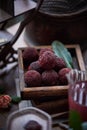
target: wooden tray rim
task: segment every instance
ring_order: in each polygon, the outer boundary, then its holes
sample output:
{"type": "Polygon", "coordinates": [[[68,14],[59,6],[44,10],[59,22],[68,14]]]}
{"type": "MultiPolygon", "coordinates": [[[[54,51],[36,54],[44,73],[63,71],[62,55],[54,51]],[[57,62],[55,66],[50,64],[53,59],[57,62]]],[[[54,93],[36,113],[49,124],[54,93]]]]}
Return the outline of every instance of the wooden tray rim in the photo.
{"type": "MultiPolygon", "coordinates": [[[[68,85],[64,86],[47,86],[43,87],[45,86],[39,87],[33,87],[25,88],[24,77],[23,62],[21,55],[22,55],[22,50],[23,50],[27,47],[21,47],[23,48],[18,48],[18,54],[19,70],[19,84],[20,88],[21,96],[23,96],[23,99],[25,99],[29,98],[29,100],[36,91],[37,98],[39,98],[38,94],[39,95],[40,93],[41,97],[47,96],[48,93],[48,96],[52,96],[56,94],[59,95],[63,95],[67,93],[68,91],[68,87],[69,87],[68,85]],[[52,90],[52,94],[50,93],[52,90]]],[[[66,48],[75,49],[77,58],[78,59],[78,63],[81,71],[82,70],[85,71],[85,66],[82,55],[81,50],[79,44],[75,44],[71,45],[67,44],[66,46],[65,44],[66,48]]],[[[34,46],[34,48],[39,49],[44,48],[42,47],[46,48],[50,48],[52,46],[34,46]]]]}

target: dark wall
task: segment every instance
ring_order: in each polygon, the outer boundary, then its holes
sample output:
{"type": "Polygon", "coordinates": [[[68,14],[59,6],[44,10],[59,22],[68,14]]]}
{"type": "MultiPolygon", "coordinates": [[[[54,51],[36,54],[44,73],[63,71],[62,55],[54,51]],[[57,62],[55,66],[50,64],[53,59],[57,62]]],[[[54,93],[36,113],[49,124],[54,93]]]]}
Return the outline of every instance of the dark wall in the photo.
{"type": "Polygon", "coordinates": [[[14,15],[14,0],[0,0],[0,8],[2,9],[11,15],[14,15]]]}

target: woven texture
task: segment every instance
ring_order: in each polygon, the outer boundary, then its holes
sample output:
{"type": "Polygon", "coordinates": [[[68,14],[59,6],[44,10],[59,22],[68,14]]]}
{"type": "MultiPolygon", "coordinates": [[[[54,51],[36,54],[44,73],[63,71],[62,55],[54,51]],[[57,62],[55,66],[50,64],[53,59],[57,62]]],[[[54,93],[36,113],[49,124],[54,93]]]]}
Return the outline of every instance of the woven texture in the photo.
{"type": "MultiPolygon", "coordinates": [[[[57,14],[66,13],[76,12],[77,11],[87,7],[87,0],[44,0],[43,4],[42,4],[40,9],[41,11],[53,14],[57,14]]],[[[37,3],[37,0],[33,0],[36,1],[37,3]]]]}

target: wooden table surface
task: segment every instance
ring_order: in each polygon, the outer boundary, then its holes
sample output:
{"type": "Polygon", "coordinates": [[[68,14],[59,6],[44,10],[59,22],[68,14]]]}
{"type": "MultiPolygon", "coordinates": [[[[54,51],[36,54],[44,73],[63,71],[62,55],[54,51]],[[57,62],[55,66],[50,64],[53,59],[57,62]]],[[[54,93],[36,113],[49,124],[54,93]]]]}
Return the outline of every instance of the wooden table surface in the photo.
{"type": "MultiPolygon", "coordinates": [[[[2,80],[4,85],[5,82],[6,86],[5,84],[6,88],[6,94],[15,95],[19,95],[21,94],[17,93],[17,89],[16,85],[17,86],[16,84],[18,83],[18,67],[16,64],[16,67],[15,67],[11,70],[5,74],[4,75],[0,75],[0,80],[2,80]]],[[[0,128],[4,128],[6,121],[9,115],[10,114],[16,110],[20,109],[24,107],[30,106],[32,104],[28,101],[21,101],[23,102],[19,102],[21,103],[17,105],[12,105],[11,109],[9,110],[4,111],[0,110],[0,128]]],[[[25,43],[24,38],[24,30],[17,42],[15,43],[14,48],[17,49],[20,47],[27,47],[25,46],[29,45],[33,46],[30,44],[25,43]]],[[[85,41],[84,43],[80,43],[80,45],[84,61],[86,69],[87,67],[87,44],[85,41]]],[[[8,29],[9,32],[14,32],[14,34],[16,30],[19,25],[19,22],[18,24],[13,26],[8,29]]],[[[74,43],[77,44],[79,43],[74,43]]],[[[58,127],[57,129],[59,130],[58,127]]]]}

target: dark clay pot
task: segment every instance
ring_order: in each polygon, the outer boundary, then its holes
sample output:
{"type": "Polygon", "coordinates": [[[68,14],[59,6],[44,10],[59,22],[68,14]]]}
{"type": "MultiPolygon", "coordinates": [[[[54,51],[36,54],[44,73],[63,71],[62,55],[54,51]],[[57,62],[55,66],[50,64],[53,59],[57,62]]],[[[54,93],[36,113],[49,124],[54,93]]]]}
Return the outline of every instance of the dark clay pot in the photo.
{"type": "Polygon", "coordinates": [[[64,43],[77,43],[82,42],[87,40],[87,13],[86,9],[85,9],[78,11],[78,12],[66,14],[62,14],[62,15],[60,14],[56,16],[57,15],[51,15],[44,13],[39,12],[37,16],[30,24],[26,26],[25,31],[26,36],[25,39],[27,42],[27,43],[29,42],[36,45],[47,44],[45,45],[51,44],[53,40],[59,40],[64,43]]]}

